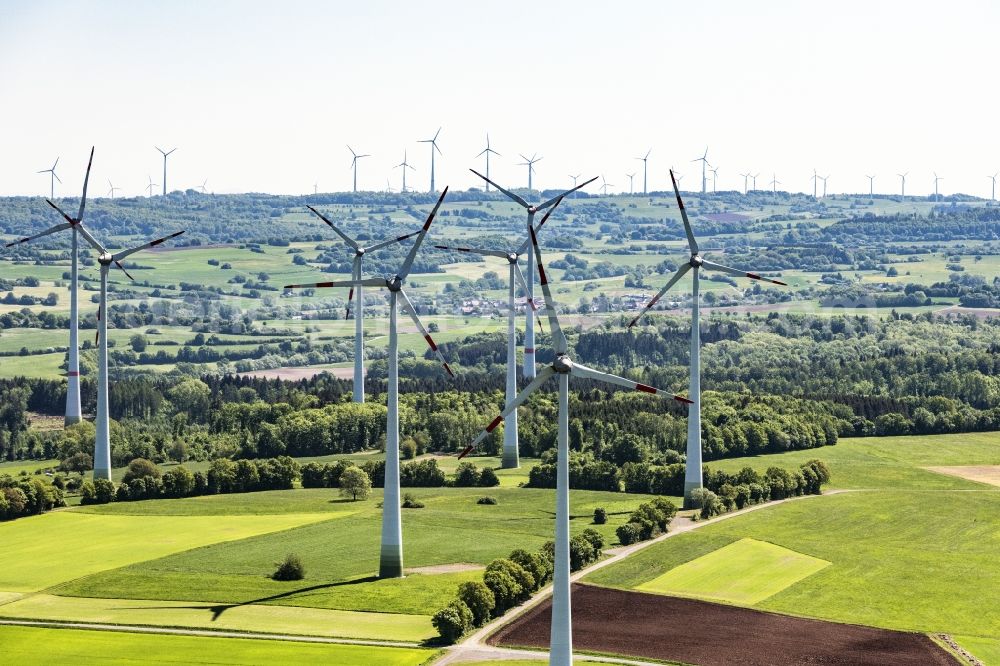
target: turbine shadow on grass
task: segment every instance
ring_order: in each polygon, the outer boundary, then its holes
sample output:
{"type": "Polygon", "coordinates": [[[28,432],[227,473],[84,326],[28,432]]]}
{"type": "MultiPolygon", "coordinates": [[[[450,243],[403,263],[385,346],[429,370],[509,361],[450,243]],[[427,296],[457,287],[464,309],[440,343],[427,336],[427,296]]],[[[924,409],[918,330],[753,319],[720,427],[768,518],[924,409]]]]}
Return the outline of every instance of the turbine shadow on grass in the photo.
{"type": "MultiPolygon", "coordinates": [[[[380,579],[376,576],[367,576],[367,577],[332,583],[320,584],[288,591],[282,593],[247,601],[227,604],[200,604],[188,606],[154,606],[133,608],[137,610],[173,610],[177,609],[192,610],[207,610],[212,612],[212,622],[216,621],[223,613],[231,609],[251,605],[260,604],[311,592],[356,584],[374,582],[380,579]]],[[[132,610],[130,609],[114,609],[118,610],[132,610]]]]}

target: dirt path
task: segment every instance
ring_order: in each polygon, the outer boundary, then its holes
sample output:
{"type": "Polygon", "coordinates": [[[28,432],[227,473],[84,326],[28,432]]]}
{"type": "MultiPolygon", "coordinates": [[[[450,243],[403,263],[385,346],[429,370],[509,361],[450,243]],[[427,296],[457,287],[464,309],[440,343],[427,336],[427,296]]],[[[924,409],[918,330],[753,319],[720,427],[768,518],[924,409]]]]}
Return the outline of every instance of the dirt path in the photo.
{"type": "MultiPolygon", "coordinates": [[[[492,621],[449,649],[441,658],[434,662],[436,666],[481,660],[506,660],[523,658],[526,653],[539,658],[543,653],[492,646],[485,642],[490,635],[548,599],[552,592],[551,584],[523,604],[510,610],[503,616],[492,621]]],[[[710,519],[696,522],[686,518],[676,518],[671,524],[671,531],[650,540],[615,549],[611,556],[571,575],[570,582],[576,582],[593,572],[616,563],[629,556],[664,540],[708,525],[787,502],[842,493],[850,490],[839,489],[826,492],[822,495],[807,495],[756,505],[710,519]]],[[[610,663],[637,664],[647,664],[641,660],[620,659],[610,663]]]]}

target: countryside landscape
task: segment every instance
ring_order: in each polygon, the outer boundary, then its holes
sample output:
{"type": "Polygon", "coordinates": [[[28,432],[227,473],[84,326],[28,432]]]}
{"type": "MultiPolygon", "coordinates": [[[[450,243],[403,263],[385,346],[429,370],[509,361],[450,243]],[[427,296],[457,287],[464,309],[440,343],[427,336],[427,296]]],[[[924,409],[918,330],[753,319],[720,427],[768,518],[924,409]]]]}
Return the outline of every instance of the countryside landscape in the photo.
{"type": "MultiPolygon", "coordinates": [[[[950,148],[928,137],[929,157],[910,151],[908,126],[854,131],[833,123],[808,146],[777,126],[765,144],[710,125],[722,94],[696,73],[677,74],[691,103],[665,131],[643,110],[621,131],[558,120],[591,101],[596,110],[623,98],[623,81],[589,80],[524,111],[508,100],[477,116],[477,96],[511,92],[509,81],[475,82],[472,68],[494,57],[458,58],[442,45],[417,47],[410,66],[455,65],[448,96],[430,92],[436,74],[407,74],[395,123],[387,130],[382,58],[362,42],[363,28],[385,27],[386,52],[400,57],[428,17],[390,2],[363,9],[295,2],[284,14],[263,3],[201,7],[181,2],[172,16],[148,7],[84,13],[62,2],[0,8],[20,31],[0,53],[15,66],[0,82],[38,97],[16,112],[24,137],[13,131],[0,170],[0,438],[0,653],[5,663],[447,665],[1000,664],[1000,210],[995,191],[995,139],[950,148]],[[55,94],[28,75],[53,75],[70,95],[97,78],[69,76],[80,64],[27,64],[19,47],[62,12],[98,37],[94,63],[123,63],[135,94],[101,86],[75,118],[42,130],[55,94]],[[297,109],[316,100],[267,97],[248,110],[212,90],[221,80],[238,92],[308,71],[349,53],[369,80],[338,72],[336,81],[370,97],[371,112],[338,106],[337,85],[316,92],[330,116],[297,109]],[[340,40],[331,53],[274,36],[268,66],[239,41],[297,22],[314,38],[335,23],[340,40]],[[149,84],[126,62],[149,49],[162,69],[149,84]],[[162,129],[111,122],[120,110],[147,110],[162,129]],[[169,27],[191,24],[185,56],[166,48],[169,27]],[[176,102],[157,108],[156,86],[179,82],[176,102]],[[229,151],[253,123],[256,155],[229,151]],[[205,74],[184,67],[195,54],[206,54],[205,74]],[[149,40],[116,39],[124,25],[149,40]]],[[[779,2],[768,10],[736,9],[758,35],[803,48],[795,31],[813,31],[809,62],[832,67],[846,20],[779,2]]],[[[586,7],[555,43],[581,57],[600,33],[616,52],[661,53],[609,30],[623,25],[649,36],[683,18],[701,30],[717,19],[694,7],[670,12],[640,2],[647,26],[609,16],[605,31],[586,7]]],[[[769,109],[815,97],[805,86],[796,92],[743,91],[762,125],[769,109]]],[[[554,79],[564,61],[554,43],[508,66],[554,79]]],[[[439,19],[454,34],[483,11],[442,2],[439,19]]],[[[933,18],[914,5],[912,25],[890,38],[905,53],[933,18]]],[[[820,118],[844,118],[853,102],[825,90],[820,118]]],[[[970,1],[945,12],[945,22],[997,13],[970,1]]],[[[868,96],[877,119],[899,113],[900,99],[868,96]]],[[[516,27],[504,16],[482,33],[487,45],[516,27]]],[[[632,89],[636,101],[671,106],[669,95],[632,89]]],[[[747,35],[723,21],[730,56],[747,35]]],[[[873,27],[893,22],[876,10],[873,27]]]]}

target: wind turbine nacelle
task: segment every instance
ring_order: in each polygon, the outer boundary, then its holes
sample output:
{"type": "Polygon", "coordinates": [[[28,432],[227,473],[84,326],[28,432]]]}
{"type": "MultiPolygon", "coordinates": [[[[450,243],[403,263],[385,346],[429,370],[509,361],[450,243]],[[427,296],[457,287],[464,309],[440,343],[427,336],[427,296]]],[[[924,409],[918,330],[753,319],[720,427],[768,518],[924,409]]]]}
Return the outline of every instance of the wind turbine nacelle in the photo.
{"type": "Polygon", "coordinates": [[[692,268],[700,268],[704,260],[697,254],[695,254],[690,257],[689,263],[692,268]]]}
{"type": "Polygon", "coordinates": [[[102,254],[98,258],[98,262],[103,265],[110,265],[113,261],[113,255],[107,252],[102,254]]]}

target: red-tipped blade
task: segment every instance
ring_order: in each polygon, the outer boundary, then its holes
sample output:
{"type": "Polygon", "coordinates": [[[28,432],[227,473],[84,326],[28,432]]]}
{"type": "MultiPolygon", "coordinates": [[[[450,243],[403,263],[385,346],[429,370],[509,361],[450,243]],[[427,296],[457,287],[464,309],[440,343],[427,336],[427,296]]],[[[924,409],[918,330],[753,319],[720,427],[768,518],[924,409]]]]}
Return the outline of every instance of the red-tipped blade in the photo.
{"type": "Polygon", "coordinates": [[[117,261],[115,261],[116,266],[131,280],[134,281],[134,277],[125,269],[121,262],[117,261]]]}

